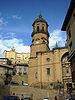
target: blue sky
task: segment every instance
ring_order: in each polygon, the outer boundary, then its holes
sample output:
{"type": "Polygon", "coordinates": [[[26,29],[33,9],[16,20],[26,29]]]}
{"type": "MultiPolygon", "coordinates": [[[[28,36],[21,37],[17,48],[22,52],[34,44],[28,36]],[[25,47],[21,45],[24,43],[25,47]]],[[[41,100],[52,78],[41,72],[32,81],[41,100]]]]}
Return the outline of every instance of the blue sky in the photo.
{"type": "Polygon", "coordinates": [[[0,0],[0,57],[2,57],[2,54],[4,50],[10,50],[10,48],[14,46],[17,52],[29,52],[31,43],[31,34],[33,30],[32,24],[37,17],[39,16],[40,12],[41,11],[43,18],[48,22],[49,28],[48,28],[50,35],[49,41],[49,45],[51,49],[55,47],[56,41],[60,47],[65,45],[66,39],[66,34],[65,32],[61,32],[61,28],[65,17],[70,3],[70,0],[0,0]]]}

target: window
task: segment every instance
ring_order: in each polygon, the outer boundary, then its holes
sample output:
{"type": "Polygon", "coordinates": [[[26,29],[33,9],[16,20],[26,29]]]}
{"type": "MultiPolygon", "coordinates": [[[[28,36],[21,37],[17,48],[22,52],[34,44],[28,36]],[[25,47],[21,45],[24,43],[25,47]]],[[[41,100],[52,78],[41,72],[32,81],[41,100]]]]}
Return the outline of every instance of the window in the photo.
{"type": "Polygon", "coordinates": [[[15,93],[12,94],[15,95],[15,93]]]}
{"type": "Polygon", "coordinates": [[[42,39],[42,43],[46,43],[46,39],[44,37],[40,38],[42,39]]]}
{"type": "Polygon", "coordinates": [[[47,60],[48,63],[50,60],[50,58],[45,59],[47,60]]]}
{"type": "Polygon", "coordinates": [[[24,68],[24,71],[26,71],[26,68],[24,68]]]}
{"type": "Polygon", "coordinates": [[[50,68],[47,68],[47,75],[50,75],[50,68]]]}
{"type": "Polygon", "coordinates": [[[41,39],[37,38],[36,41],[37,41],[41,39]]]}
{"type": "Polygon", "coordinates": [[[42,43],[45,43],[45,40],[43,40],[42,43]]]}
{"type": "Polygon", "coordinates": [[[39,32],[39,26],[37,26],[37,32],[39,32]]]}
{"type": "Polygon", "coordinates": [[[21,71],[21,68],[19,68],[19,71],[21,71]]]}
{"type": "Polygon", "coordinates": [[[37,71],[35,74],[35,78],[37,79],[37,71]]]}
{"type": "Polygon", "coordinates": [[[68,33],[69,40],[71,37],[71,35],[70,24],[67,29],[68,33]]]}
{"type": "Polygon", "coordinates": [[[67,66],[66,71],[67,75],[69,72],[69,68],[67,66]]]}
{"type": "Polygon", "coordinates": [[[22,73],[22,72],[20,70],[19,75],[20,77],[22,73]]]}
{"type": "Polygon", "coordinates": [[[6,64],[6,62],[3,62],[3,64],[6,64]]]}
{"type": "Polygon", "coordinates": [[[71,37],[71,31],[69,31],[69,40],[71,37]]]}
{"type": "Polygon", "coordinates": [[[44,31],[44,26],[42,26],[42,31],[44,31]]]}
{"type": "Polygon", "coordinates": [[[72,51],[72,41],[69,46],[71,51],[72,51]]]}

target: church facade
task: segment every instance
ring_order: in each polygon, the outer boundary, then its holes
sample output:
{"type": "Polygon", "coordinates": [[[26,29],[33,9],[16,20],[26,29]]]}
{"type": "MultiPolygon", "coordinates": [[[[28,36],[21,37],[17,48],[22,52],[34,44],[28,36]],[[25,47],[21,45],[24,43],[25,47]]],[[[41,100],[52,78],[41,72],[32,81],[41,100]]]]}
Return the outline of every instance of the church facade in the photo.
{"type": "Polygon", "coordinates": [[[58,47],[57,43],[56,42],[56,47],[52,50],[49,49],[49,39],[48,24],[45,19],[42,18],[42,15],[40,15],[39,18],[38,18],[34,21],[32,27],[33,25],[33,31],[31,35],[32,37],[32,43],[30,47],[30,56],[29,61],[28,76],[28,83],[32,86],[39,86],[37,87],[47,86],[51,84],[52,86],[55,83],[61,82],[62,83],[64,79],[64,76],[66,76],[70,78],[71,80],[71,75],[70,64],[67,60],[68,52],[66,45],[65,47],[58,47]],[[65,60],[66,58],[66,62],[65,60]],[[64,61],[64,65],[63,63],[64,61]]]}

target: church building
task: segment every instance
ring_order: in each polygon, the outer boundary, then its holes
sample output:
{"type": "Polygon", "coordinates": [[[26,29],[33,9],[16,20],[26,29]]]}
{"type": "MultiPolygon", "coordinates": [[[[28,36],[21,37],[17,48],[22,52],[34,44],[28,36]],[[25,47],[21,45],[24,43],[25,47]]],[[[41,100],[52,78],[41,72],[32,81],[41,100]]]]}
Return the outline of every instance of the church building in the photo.
{"type": "Polygon", "coordinates": [[[58,47],[57,43],[56,42],[56,47],[52,50],[50,50],[49,45],[49,39],[48,24],[45,19],[44,20],[41,14],[40,15],[35,21],[34,21],[32,25],[33,27],[33,31],[31,35],[32,37],[32,43],[30,47],[30,56],[29,61],[28,76],[28,81],[29,85],[34,86],[42,87],[43,86],[47,86],[51,84],[51,85],[55,83],[61,82],[62,84],[62,80],[63,82],[65,76],[69,77],[71,79],[70,63],[67,61],[68,51],[66,46],[64,47],[58,47]]]}

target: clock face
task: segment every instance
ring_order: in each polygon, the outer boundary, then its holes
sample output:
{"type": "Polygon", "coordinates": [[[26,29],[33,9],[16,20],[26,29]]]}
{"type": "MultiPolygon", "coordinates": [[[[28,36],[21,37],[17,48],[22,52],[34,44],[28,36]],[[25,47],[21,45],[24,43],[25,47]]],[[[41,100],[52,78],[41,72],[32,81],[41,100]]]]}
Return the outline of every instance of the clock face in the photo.
{"type": "Polygon", "coordinates": [[[40,41],[36,41],[36,44],[40,43],[38,42],[40,41]]]}

